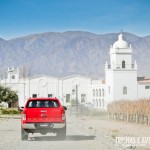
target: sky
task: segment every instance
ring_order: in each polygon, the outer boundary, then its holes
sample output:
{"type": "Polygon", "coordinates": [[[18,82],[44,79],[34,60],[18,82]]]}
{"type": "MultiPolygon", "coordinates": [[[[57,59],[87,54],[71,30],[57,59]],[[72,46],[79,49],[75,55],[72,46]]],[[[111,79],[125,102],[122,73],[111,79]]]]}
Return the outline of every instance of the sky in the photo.
{"type": "Polygon", "coordinates": [[[121,31],[128,32],[135,34],[139,36],[145,36],[150,35],[150,0],[0,0],[0,38],[6,39],[6,40],[31,34],[47,32],[54,32],[77,31],[85,31],[94,33],[98,34],[113,33],[117,33],[121,31]]]}

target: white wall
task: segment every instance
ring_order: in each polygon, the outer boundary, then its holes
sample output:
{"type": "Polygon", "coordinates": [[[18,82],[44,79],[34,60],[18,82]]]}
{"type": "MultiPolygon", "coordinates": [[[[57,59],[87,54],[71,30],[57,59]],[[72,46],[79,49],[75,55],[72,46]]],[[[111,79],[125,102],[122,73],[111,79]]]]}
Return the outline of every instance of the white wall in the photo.
{"type": "MultiPolygon", "coordinates": [[[[64,78],[63,79],[62,84],[63,88],[62,86],[63,92],[62,91],[64,99],[65,101],[66,97],[66,94],[70,94],[70,98],[72,99],[76,99],[76,92],[74,95],[72,91],[73,89],[76,90],[76,85],[78,85],[78,89],[77,87],[78,93],[78,100],[81,104],[81,94],[85,94],[86,96],[86,101],[89,101],[91,98],[90,99],[91,95],[90,97],[91,93],[90,90],[91,80],[92,79],[80,76],[73,76],[71,77],[72,76],[64,78]]],[[[65,103],[63,104],[70,105],[70,103],[66,104],[68,103],[65,103]]]]}
{"type": "Polygon", "coordinates": [[[102,109],[106,110],[107,108],[106,94],[106,90],[104,89],[106,89],[106,85],[104,84],[96,84],[98,85],[94,85],[90,86],[92,87],[92,101],[94,108],[99,109],[99,110],[102,109]]]}
{"type": "Polygon", "coordinates": [[[29,97],[31,97],[34,95],[32,94],[37,94],[38,97],[48,97],[48,94],[52,94],[54,98],[55,97],[58,97],[58,80],[57,78],[53,78],[45,76],[40,76],[36,77],[33,77],[29,79],[28,78],[27,85],[28,85],[27,89],[30,89],[29,97]]]}
{"type": "Polygon", "coordinates": [[[113,94],[114,92],[113,99],[116,100],[126,99],[129,100],[136,100],[137,98],[137,73],[136,69],[134,72],[133,70],[131,71],[125,70],[127,71],[123,70],[125,71],[114,71],[113,78],[114,82],[113,83],[113,94]],[[125,87],[127,87],[127,94],[124,95],[123,92],[123,87],[127,86],[125,87]]]}
{"type": "Polygon", "coordinates": [[[114,80],[113,74],[113,70],[111,69],[106,69],[105,72],[105,82],[106,86],[105,84],[105,90],[107,103],[109,103],[113,101],[114,99],[114,86],[113,88],[114,84],[113,78],[114,80]]]}
{"type": "Polygon", "coordinates": [[[149,84],[138,84],[138,99],[146,99],[144,98],[148,99],[146,98],[150,99],[150,89],[145,89],[145,86],[150,86],[150,82],[149,84]]]}
{"type": "Polygon", "coordinates": [[[122,61],[125,61],[126,67],[126,69],[131,69],[132,68],[131,64],[132,66],[132,55],[130,54],[122,54],[118,53],[120,54],[111,54],[111,64],[113,65],[114,62],[114,67],[117,68],[115,67],[120,68],[118,67],[122,68],[122,61]]]}

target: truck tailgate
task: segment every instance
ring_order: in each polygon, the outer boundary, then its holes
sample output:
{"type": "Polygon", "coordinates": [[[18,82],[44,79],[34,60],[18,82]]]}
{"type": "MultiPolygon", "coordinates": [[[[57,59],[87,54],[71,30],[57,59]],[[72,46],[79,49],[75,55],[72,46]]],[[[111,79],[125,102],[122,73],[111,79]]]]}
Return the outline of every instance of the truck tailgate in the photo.
{"type": "Polygon", "coordinates": [[[58,108],[28,108],[28,110],[26,112],[26,122],[62,122],[62,109],[58,108]]]}

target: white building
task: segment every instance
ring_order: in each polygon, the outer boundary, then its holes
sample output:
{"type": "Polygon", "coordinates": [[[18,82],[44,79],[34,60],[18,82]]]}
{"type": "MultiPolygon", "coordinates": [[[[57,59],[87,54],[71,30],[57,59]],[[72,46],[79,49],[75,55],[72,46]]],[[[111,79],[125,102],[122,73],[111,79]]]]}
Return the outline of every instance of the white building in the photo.
{"type": "Polygon", "coordinates": [[[78,75],[73,75],[65,77],[59,78],[43,75],[39,75],[23,79],[19,78],[19,70],[14,68],[8,69],[7,74],[7,78],[1,80],[1,84],[10,87],[18,92],[19,100],[19,106],[23,106],[26,101],[29,97],[56,97],[60,99],[63,105],[70,105],[72,100],[78,100],[79,103],[84,103],[89,102],[93,103],[94,107],[98,109],[107,109],[107,104],[113,101],[118,100],[126,99],[131,100],[135,100],[143,98],[150,98],[150,78],[137,78],[137,70],[138,72],[136,61],[132,61],[132,47],[123,39],[123,35],[120,34],[117,41],[110,47],[110,61],[109,65],[106,61],[105,68],[105,80],[93,80],[87,77],[78,75]]]}
{"type": "Polygon", "coordinates": [[[12,68],[8,68],[7,74],[7,78],[2,80],[1,79],[1,84],[9,87],[16,91],[17,91],[19,98],[19,106],[23,106],[28,98],[33,97],[56,97],[60,99],[63,105],[69,105],[71,104],[71,100],[76,100],[76,96],[79,103],[92,102],[91,97],[91,86],[92,80],[89,78],[84,76],[76,75],[75,75],[59,78],[43,75],[39,75],[23,79],[19,79],[19,70],[17,69],[12,68]]]}
{"type": "Polygon", "coordinates": [[[110,102],[115,100],[128,99],[136,100],[138,98],[137,91],[137,67],[136,62],[135,60],[133,64],[132,57],[132,48],[130,44],[130,47],[126,41],[124,41],[123,36],[121,33],[118,37],[118,41],[115,42],[110,48],[110,64],[108,65],[106,61],[105,70],[106,89],[106,91],[107,101],[110,102]]]}

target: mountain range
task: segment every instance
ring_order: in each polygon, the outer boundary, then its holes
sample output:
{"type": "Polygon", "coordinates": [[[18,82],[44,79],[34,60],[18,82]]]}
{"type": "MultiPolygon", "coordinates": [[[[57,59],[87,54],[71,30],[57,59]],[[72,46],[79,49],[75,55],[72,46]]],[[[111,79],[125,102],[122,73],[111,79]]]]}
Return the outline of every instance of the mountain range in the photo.
{"type": "MultiPolygon", "coordinates": [[[[60,33],[54,32],[49,32],[29,35],[24,37],[20,37],[8,40],[0,39],[0,75],[3,76],[5,71],[6,71],[7,67],[18,67],[22,70],[25,70],[26,74],[31,75],[42,74],[59,77],[75,74],[83,75],[94,78],[99,78],[104,77],[104,66],[106,61],[110,62],[109,61],[109,50],[110,46],[118,39],[118,33],[96,34],[88,32],[78,31],[69,31],[60,33]]],[[[124,38],[128,43],[132,45],[133,51],[133,61],[136,60],[138,67],[138,76],[150,76],[150,36],[140,37],[136,35],[129,33],[124,32],[124,38]]]]}

